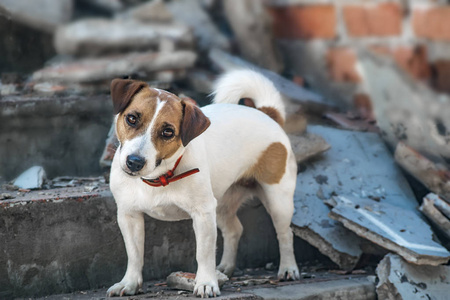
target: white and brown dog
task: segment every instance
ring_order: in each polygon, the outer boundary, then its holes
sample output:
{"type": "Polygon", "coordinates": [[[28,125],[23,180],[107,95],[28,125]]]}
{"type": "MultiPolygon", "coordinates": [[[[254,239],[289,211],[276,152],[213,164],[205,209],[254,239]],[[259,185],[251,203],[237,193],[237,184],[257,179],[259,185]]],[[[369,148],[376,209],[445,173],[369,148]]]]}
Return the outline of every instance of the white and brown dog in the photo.
{"type": "Polygon", "coordinates": [[[293,198],[296,181],[297,166],[289,141],[282,127],[285,117],[283,101],[272,82],[258,73],[248,70],[239,70],[228,73],[219,79],[216,86],[214,104],[199,108],[166,91],[151,88],[143,82],[117,79],[111,83],[111,92],[116,119],[116,133],[120,143],[112,163],[110,185],[117,204],[119,225],[124,239],[128,257],[127,270],[122,280],[107,290],[109,296],[135,294],[143,284],[142,273],[144,257],[144,213],[161,220],[173,221],[192,218],[196,241],[196,257],[198,265],[194,294],[204,297],[220,295],[215,271],[216,225],[221,230],[224,240],[224,249],[222,259],[217,269],[230,276],[234,270],[238,244],[243,228],[236,214],[243,201],[257,195],[272,218],[279,242],[280,256],[279,277],[292,280],[300,278],[293,251],[293,236],[290,226],[293,213],[293,198]],[[241,98],[251,99],[257,109],[236,104],[241,98]]]}

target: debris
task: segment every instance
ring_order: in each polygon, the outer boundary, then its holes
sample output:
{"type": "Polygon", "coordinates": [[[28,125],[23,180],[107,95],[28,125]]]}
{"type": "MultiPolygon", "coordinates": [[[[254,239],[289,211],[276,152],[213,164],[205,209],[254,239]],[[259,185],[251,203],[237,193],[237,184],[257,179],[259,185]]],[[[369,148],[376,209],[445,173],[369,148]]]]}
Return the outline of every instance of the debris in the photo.
{"type": "Polygon", "coordinates": [[[13,184],[18,187],[22,189],[37,189],[41,188],[46,178],[46,174],[44,169],[40,166],[33,166],[21,174],[14,180],[13,184]]]}
{"type": "MultiPolygon", "coordinates": [[[[223,72],[236,69],[248,68],[259,72],[271,80],[282,95],[299,103],[307,104],[307,102],[311,102],[317,105],[334,106],[327,102],[319,95],[302,87],[291,81],[273,72],[266,69],[260,68],[238,57],[229,54],[219,49],[212,49],[209,53],[209,58],[219,70],[223,72]]],[[[287,107],[287,111],[291,110],[287,107]]]]}
{"type": "Polygon", "coordinates": [[[307,126],[307,119],[305,114],[304,114],[302,109],[300,108],[298,111],[294,112],[288,112],[288,114],[285,121],[284,128],[285,132],[289,134],[302,134],[306,132],[307,126]]]}
{"type": "Polygon", "coordinates": [[[144,23],[152,22],[161,23],[168,23],[174,20],[173,16],[168,10],[165,3],[161,0],[152,0],[136,6],[122,13],[116,15],[116,18],[123,19],[131,18],[144,23]]]}
{"type": "Polygon", "coordinates": [[[294,152],[297,162],[301,162],[310,159],[310,158],[323,153],[329,149],[330,149],[330,145],[320,136],[312,133],[307,132],[302,135],[295,135],[289,134],[288,136],[290,140],[292,148],[294,152]]]}
{"type": "Polygon", "coordinates": [[[449,145],[450,139],[450,97],[445,94],[435,92],[425,84],[413,79],[396,65],[393,60],[362,50],[358,52],[360,70],[363,74],[372,102],[377,122],[383,137],[393,149],[399,142],[403,142],[413,149],[429,157],[437,158],[438,162],[450,168],[450,149],[449,145]]]}
{"type": "Polygon", "coordinates": [[[366,278],[351,278],[349,279],[342,279],[322,281],[312,282],[305,284],[290,285],[273,287],[260,287],[252,289],[246,289],[245,292],[253,294],[262,299],[295,299],[299,300],[322,299],[360,300],[375,300],[376,298],[375,285],[366,278]]]}
{"type": "Polygon", "coordinates": [[[23,0],[2,0],[0,3],[0,11],[9,18],[35,29],[52,33],[58,26],[67,22],[72,18],[73,8],[73,0],[35,0],[31,1],[23,0]]]}
{"type": "Polygon", "coordinates": [[[191,28],[196,38],[199,50],[206,53],[210,49],[216,48],[226,50],[230,49],[230,43],[227,37],[222,32],[218,30],[216,26],[209,16],[202,7],[201,1],[193,0],[178,0],[176,1],[171,1],[166,4],[168,9],[180,24],[181,23],[191,28]]]}
{"type": "Polygon", "coordinates": [[[113,121],[113,124],[112,124],[106,140],[106,144],[102,154],[99,162],[101,167],[111,167],[112,161],[114,157],[117,146],[119,142],[115,133],[115,125],[113,121]]]}
{"type": "Polygon", "coordinates": [[[450,284],[450,266],[419,266],[408,263],[399,256],[394,254],[387,254],[379,264],[376,270],[379,280],[376,290],[379,299],[397,299],[401,300],[418,299],[448,299],[448,287],[450,284]]]}
{"type": "Polygon", "coordinates": [[[0,200],[14,199],[13,198],[15,197],[13,196],[9,193],[1,193],[0,196],[0,200]]]}
{"type": "Polygon", "coordinates": [[[271,20],[265,8],[265,4],[259,0],[249,0],[245,1],[237,0],[222,1],[226,17],[233,31],[236,40],[239,47],[240,53],[243,57],[257,65],[275,72],[280,72],[283,68],[283,64],[274,42],[272,31],[267,29],[271,27],[271,20]]]}
{"type": "Polygon", "coordinates": [[[442,233],[444,233],[447,238],[450,238],[450,220],[445,216],[435,207],[434,202],[433,200],[426,197],[425,197],[421,206],[420,205],[420,210],[431,222],[437,226],[442,233]]]}
{"type": "Polygon", "coordinates": [[[275,270],[275,266],[273,262],[270,262],[265,265],[265,270],[275,270]]]}
{"type": "Polygon", "coordinates": [[[113,20],[96,18],[98,19],[83,19],[59,28],[55,35],[54,42],[56,50],[60,54],[83,56],[96,56],[104,54],[113,54],[131,51],[146,51],[159,49],[160,45],[163,40],[170,40],[178,49],[183,47],[189,49],[193,47],[193,35],[188,27],[180,24],[157,24],[141,23],[134,20],[113,20]]]}
{"type": "MultiPolygon", "coordinates": [[[[179,272],[174,272],[170,274],[167,278],[167,285],[171,288],[183,290],[192,291],[194,290],[195,282],[195,276],[197,276],[193,273],[190,273],[178,271],[179,272]]],[[[227,276],[220,272],[221,271],[216,270],[216,274],[218,281],[219,287],[222,287],[225,282],[229,280],[227,276]]]]}
{"type": "Polygon", "coordinates": [[[45,68],[34,72],[32,78],[36,81],[44,82],[48,81],[74,83],[80,83],[103,80],[108,81],[112,78],[116,77],[120,77],[124,74],[132,74],[143,73],[145,78],[150,78],[170,81],[175,79],[179,76],[185,75],[183,71],[187,68],[192,67],[197,57],[195,53],[191,51],[182,50],[173,52],[159,52],[135,53],[120,55],[98,58],[86,58],[75,62],[63,63],[45,68]]]}
{"type": "Polygon", "coordinates": [[[362,252],[361,247],[366,242],[338,222],[330,219],[328,215],[330,211],[324,202],[337,195],[353,195],[363,198],[375,199],[410,210],[415,211],[417,203],[409,186],[380,137],[376,133],[348,131],[320,126],[308,126],[308,132],[323,137],[332,147],[318,159],[301,164],[294,198],[296,211],[292,223],[294,233],[314,246],[345,270],[351,270],[356,264],[362,252]]]}
{"type": "Polygon", "coordinates": [[[442,196],[450,201],[450,171],[442,165],[436,164],[431,161],[410,147],[408,147],[405,143],[399,142],[397,145],[395,152],[395,160],[408,172],[427,187],[431,191],[442,196]]]}
{"type": "Polygon", "coordinates": [[[334,112],[326,112],[324,116],[343,128],[349,130],[363,131],[378,132],[378,129],[373,123],[359,117],[355,117],[351,118],[346,114],[334,112]]]}
{"type": "Polygon", "coordinates": [[[438,195],[431,193],[430,193],[426,195],[425,198],[431,200],[429,201],[433,201],[434,206],[440,210],[447,218],[450,218],[450,204],[443,199],[438,196],[438,195]]]}
{"type": "Polygon", "coordinates": [[[367,199],[363,199],[353,196],[339,196],[334,198],[337,204],[330,213],[330,217],[340,222],[347,228],[351,230],[360,236],[384,248],[397,253],[409,262],[420,265],[431,265],[435,266],[446,263],[450,258],[450,252],[433,240],[433,233],[430,227],[416,212],[386,203],[378,202],[367,199]]]}

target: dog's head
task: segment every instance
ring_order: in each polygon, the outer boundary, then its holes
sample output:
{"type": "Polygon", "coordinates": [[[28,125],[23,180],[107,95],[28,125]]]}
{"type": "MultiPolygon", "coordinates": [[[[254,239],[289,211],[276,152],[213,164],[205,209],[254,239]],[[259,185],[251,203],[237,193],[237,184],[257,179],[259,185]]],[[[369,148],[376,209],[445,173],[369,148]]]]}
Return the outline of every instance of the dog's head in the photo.
{"type": "Polygon", "coordinates": [[[173,167],[173,164],[184,151],[189,142],[205,131],[210,126],[210,121],[198,107],[186,101],[181,100],[176,96],[166,91],[151,88],[144,82],[126,79],[114,79],[111,84],[111,94],[116,121],[116,132],[120,145],[118,149],[120,165],[123,171],[132,176],[150,176],[159,171],[156,169],[161,166],[160,174],[173,167]]]}

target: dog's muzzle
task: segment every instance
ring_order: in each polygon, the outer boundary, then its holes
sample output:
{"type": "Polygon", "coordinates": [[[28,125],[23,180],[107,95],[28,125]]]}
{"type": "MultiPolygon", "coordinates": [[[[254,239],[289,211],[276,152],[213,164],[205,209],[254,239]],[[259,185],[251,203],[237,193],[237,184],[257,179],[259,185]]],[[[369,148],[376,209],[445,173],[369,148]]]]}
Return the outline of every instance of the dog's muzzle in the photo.
{"type": "Polygon", "coordinates": [[[139,171],[145,166],[146,162],[145,158],[142,157],[137,155],[128,155],[126,161],[126,165],[131,172],[137,172],[139,171]]]}

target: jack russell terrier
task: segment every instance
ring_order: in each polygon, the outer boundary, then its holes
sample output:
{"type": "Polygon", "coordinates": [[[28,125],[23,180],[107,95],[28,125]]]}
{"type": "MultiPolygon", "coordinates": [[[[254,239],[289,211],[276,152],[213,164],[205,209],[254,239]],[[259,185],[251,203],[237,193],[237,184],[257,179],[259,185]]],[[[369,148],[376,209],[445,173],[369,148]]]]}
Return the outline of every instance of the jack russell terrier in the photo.
{"type": "Polygon", "coordinates": [[[248,70],[238,70],[227,73],[217,81],[214,95],[214,104],[200,108],[166,91],[152,88],[140,81],[116,79],[111,82],[111,93],[115,116],[116,132],[120,144],[113,159],[110,178],[110,187],[116,201],[118,222],[124,241],[128,257],[127,270],[122,280],[108,289],[107,296],[133,295],[138,292],[143,283],[142,272],[144,257],[144,213],[159,220],[174,221],[192,218],[196,241],[196,259],[198,264],[194,294],[203,297],[220,295],[216,274],[216,225],[220,229],[224,240],[224,251],[217,269],[230,277],[235,267],[238,243],[243,230],[236,213],[243,202],[255,196],[259,198],[272,218],[279,242],[280,258],[278,278],[291,280],[300,279],[293,249],[293,236],[290,226],[294,208],[293,199],[297,173],[297,165],[289,140],[282,127],[285,119],[284,105],[279,93],[271,81],[258,73],[248,70]],[[252,102],[255,108],[235,104],[242,99],[252,102]]]}

